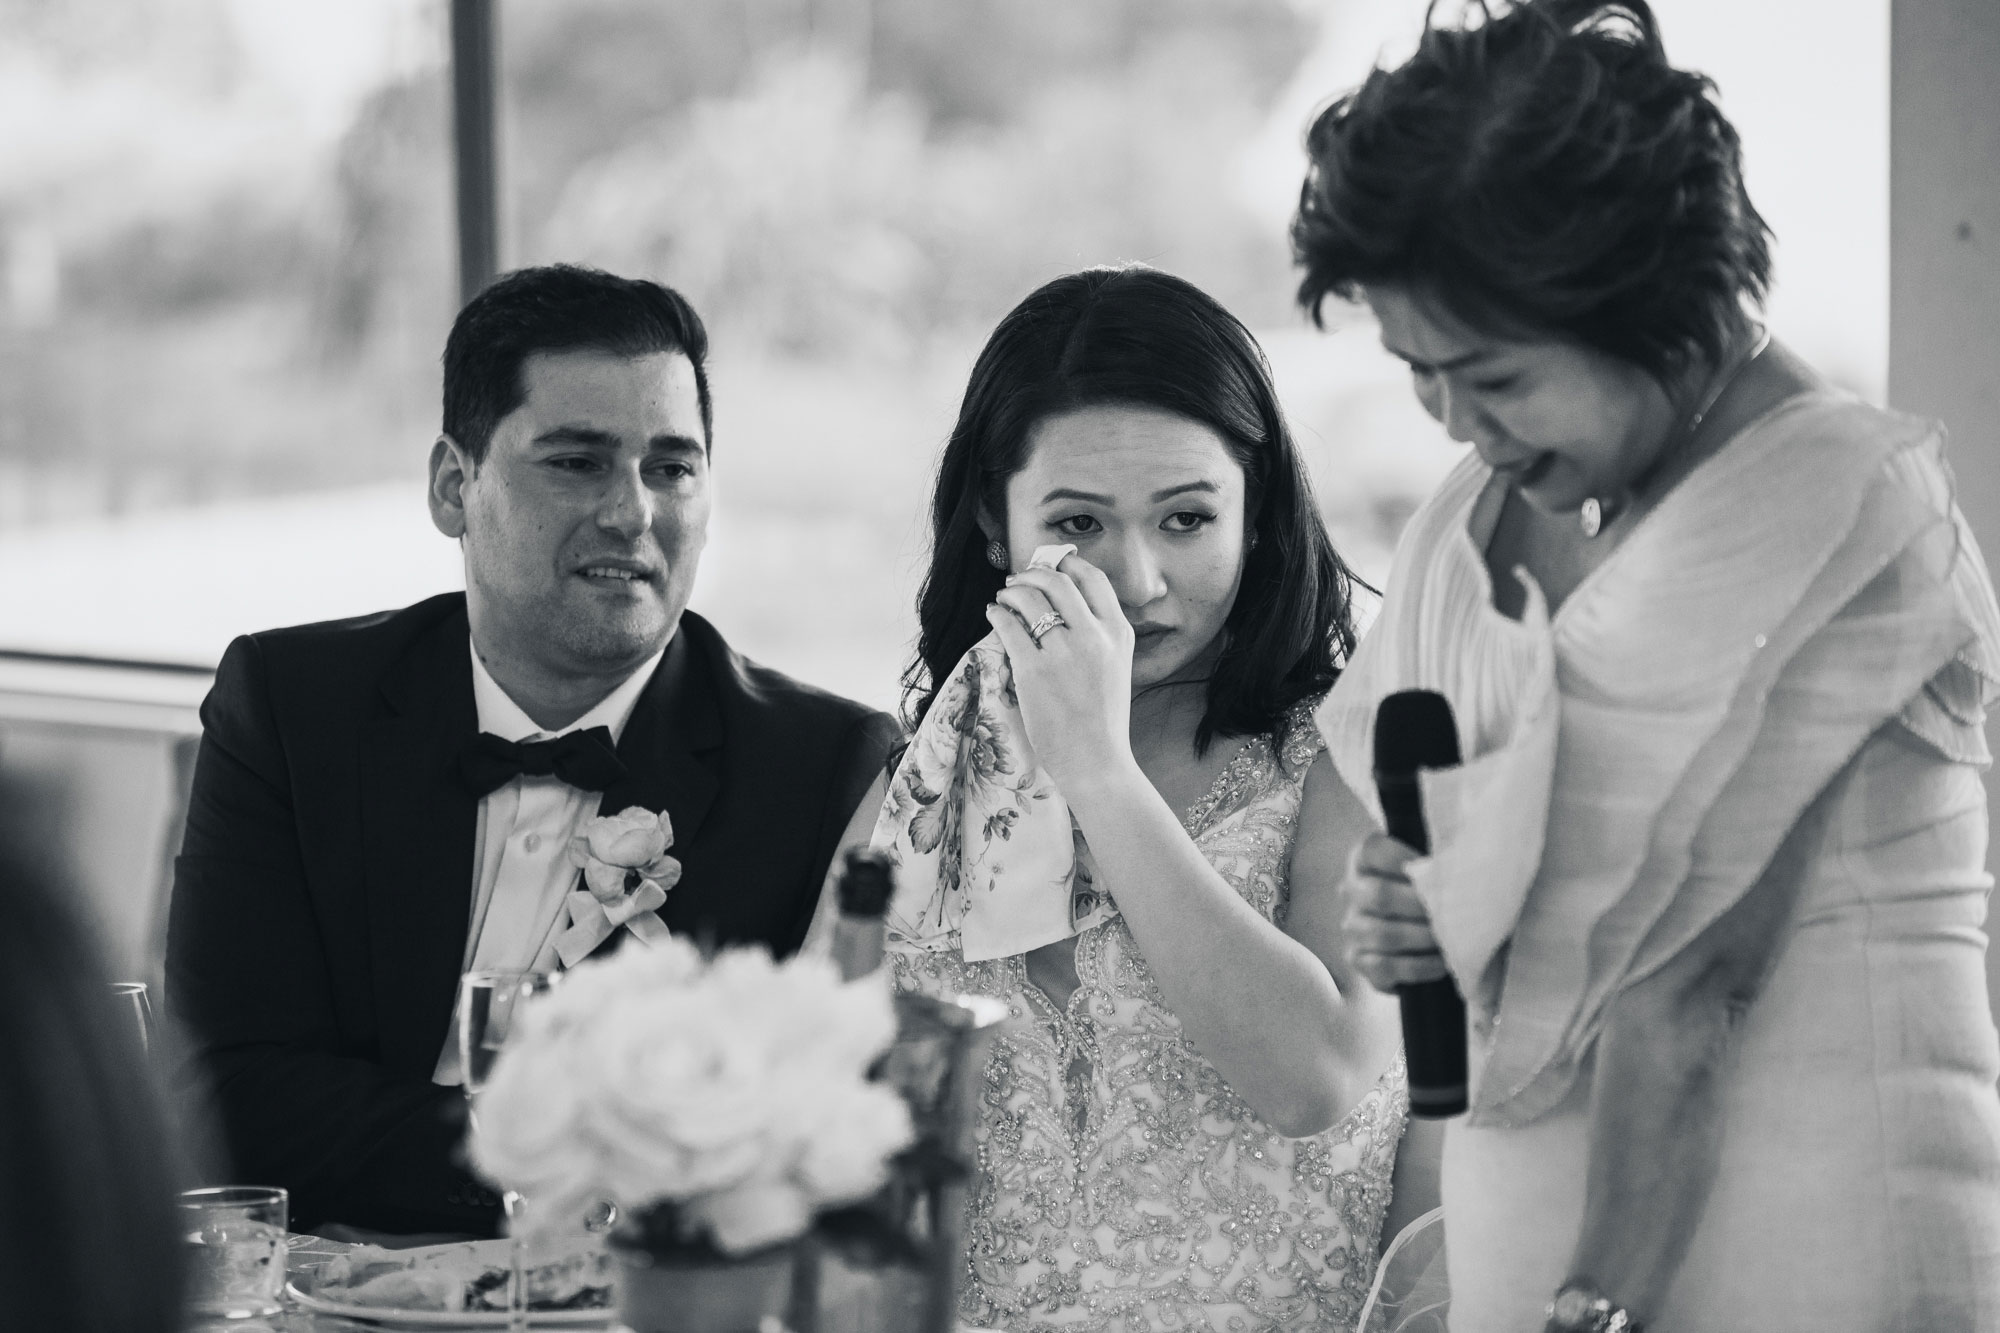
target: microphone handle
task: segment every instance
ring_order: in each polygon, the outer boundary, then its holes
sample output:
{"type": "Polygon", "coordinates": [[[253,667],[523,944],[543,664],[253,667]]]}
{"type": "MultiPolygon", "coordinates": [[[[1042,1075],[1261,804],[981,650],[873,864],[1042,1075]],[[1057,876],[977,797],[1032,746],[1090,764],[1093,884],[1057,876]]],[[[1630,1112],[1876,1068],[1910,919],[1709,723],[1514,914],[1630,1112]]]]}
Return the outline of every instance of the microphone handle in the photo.
{"type": "MultiPolygon", "coordinates": [[[[1406,1056],[1411,1114],[1423,1118],[1446,1118],[1466,1111],[1468,1104],[1466,1017],[1463,999],[1451,976],[1397,987],[1406,1056]]],[[[1389,835],[1422,853],[1429,853],[1429,839],[1423,816],[1420,790],[1415,774],[1376,773],[1376,781],[1389,835]]]]}
{"type": "Polygon", "coordinates": [[[1398,986],[1398,993],[1407,1064],[1410,1114],[1424,1118],[1447,1118],[1464,1112],[1469,1104],[1464,1001],[1450,975],[1432,981],[1398,986]]]}

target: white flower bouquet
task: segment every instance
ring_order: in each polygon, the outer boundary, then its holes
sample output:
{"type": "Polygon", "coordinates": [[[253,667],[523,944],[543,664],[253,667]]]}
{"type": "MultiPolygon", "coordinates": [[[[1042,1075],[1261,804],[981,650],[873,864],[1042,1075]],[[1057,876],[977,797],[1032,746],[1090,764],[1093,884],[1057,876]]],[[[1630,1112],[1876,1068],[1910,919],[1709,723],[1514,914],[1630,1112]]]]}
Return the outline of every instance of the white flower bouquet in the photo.
{"type": "Polygon", "coordinates": [[[614,1201],[646,1236],[736,1257],[807,1231],[818,1211],[862,1199],[885,1183],[889,1159],[913,1138],[908,1109],[894,1088],[867,1080],[867,1070],[896,1034],[893,1004],[881,985],[844,985],[830,961],[801,958],[775,964],[762,949],[727,950],[708,960],[687,942],[670,936],[647,948],[628,948],[573,968],[553,992],[526,1004],[478,1102],[471,1161],[484,1177],[523,1196],[529,1225],[579,1218],[602,1199],[614,1201]]]}

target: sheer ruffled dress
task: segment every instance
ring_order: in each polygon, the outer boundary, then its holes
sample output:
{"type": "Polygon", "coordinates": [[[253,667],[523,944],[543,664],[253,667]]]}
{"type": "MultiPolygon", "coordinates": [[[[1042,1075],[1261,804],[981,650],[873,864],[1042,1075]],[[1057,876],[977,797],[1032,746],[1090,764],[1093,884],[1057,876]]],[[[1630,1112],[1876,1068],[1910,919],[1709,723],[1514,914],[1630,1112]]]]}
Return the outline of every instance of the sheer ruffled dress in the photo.
{"type": "Polygon", "coordinates": [[[1800,877],[1798,904],[1726,1076],[1721,1170],[1656,1333],[1696,1330],[2000,1329],[2000,1052],[1985,989],[1985,713],[2000,680],[2000,625],[1986,571],[1952,495],[1936,428],[1829,394],[1808,394],[1773,409],[1685,479],[1551,617],[1531,579],[1520,621],[1497,613],[1482,551],[1501,493],[1470,457],[1413,520],[1399,549],[1381,616],[1319,716],[1337,764],[1366,800],[1374,703],[1396,688],[1436,688],[1455,706],[1467,764],[1424,779],[1434,850],[1412,873],[1468,1004],[1474,1105],[1446,1134],[1444,1186],[1454,1333],[1537,1329],[1578,1239],[1583,1207],[1594,1044],[1610,998],[1668,961],[1770,871],[1800,877]]]}
{"type": "MultiPolygon", "coordinates": [[[[912,823],[956,800],[952,823],[918,839],[928,872],[943,855],[946,879],[969,885],[971,901],[937,916],[943,895],[891,916],[891,961],[897,986],[936,995],[975,993],[1002,998],[1014,1013],[987,1068],[977,1128],[978,1166],[967,1214],[968,1272],[961,1313],[967,1324],[1019,1330],[1351,1330],[1367,1293],[1408,1098],[1400,1062],[1331,1130],[1290,1140],[1263,1123],[1190,1043],[1162,1000],[1124,920],[1093,886],[1087,851],[1077,844],[1077,864],[1033,864],[1070,836],[1067,812],[1021,760],[1009,693],[989,657],[986,694],[947,690],[934,707],[935,776],[918,779],[912,758],[900,770],[875,840],[910,855],[912,823]],[[1024,885],[1053,884],[1058,931],[1074,920],[1079,989],[1058,1005],[1027,977],[1025,937],[1008,933],[1037,910],[1019,902],[1000,923],[981,924],[984,906],[1024,885]]],[[[1251,737],[1185,819],[1186,830],[1226,881],[1270,921],[1283,923],[1304,774],[1323,746],[1306,705],[1285,721],[1280,745],[1251,737]]]]}

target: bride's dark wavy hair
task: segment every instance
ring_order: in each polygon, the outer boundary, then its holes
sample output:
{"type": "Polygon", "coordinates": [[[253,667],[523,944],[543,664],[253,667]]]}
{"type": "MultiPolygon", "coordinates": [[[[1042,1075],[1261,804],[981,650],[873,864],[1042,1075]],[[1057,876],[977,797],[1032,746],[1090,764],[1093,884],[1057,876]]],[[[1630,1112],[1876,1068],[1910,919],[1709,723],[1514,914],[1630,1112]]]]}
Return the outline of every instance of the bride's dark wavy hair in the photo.
{"type": "Polygon", "coordinates": [[[1227,643],[1208,685],[1196,746],[1204,751],[1215,736],[1274,733],[1291,706],[1330,687],[1356,640],[1351,611],[1352,576],[1323,528],[1306,473],[1280,410],[1267,361],[1249,331],[1213,299],[1183,279],[1143,266],[1092,269],[1058,278],[1032,293],[1001,321],[975,362],[957,420],[939,464],[933,497],[931,562],[918,600],[920,629],[916,655],[903,677],[905,724],[916,727],[957,660],[991,630],[984,613],[1005,579],[985,558],[980,512],[1005,524],[1007,482],[1026,465],[1034,426],[1055,415],[1107,403],[1151,407],[1202,423],[1217,432],[1244,473],[1248,551],[1237,597],[1226,619],[1227,643]]]}
{"type": "Polygon", "coordinates": [[[1493,333],[1555,333],[1625,360],[1665,382],[1697,362],[1717,363],[1743,322],[1745,300],[1762,302],[1770,281],[1769,233],[1742,181],[1739,140],[1705,76],[1671,66],[1647,0],[1467,0],[1459,24],[1440,24],[1434,0],[1418,52],[1395,69],[1379,69],[1317,116],[1306,137],[1310,163],[1292,230],[1294,254],[1304,273],[1297,299],[1316,321],[1328,294],[1355,301],[1371,283],[1402,286],[1434,299],[1471,326],[1493,333]]]}

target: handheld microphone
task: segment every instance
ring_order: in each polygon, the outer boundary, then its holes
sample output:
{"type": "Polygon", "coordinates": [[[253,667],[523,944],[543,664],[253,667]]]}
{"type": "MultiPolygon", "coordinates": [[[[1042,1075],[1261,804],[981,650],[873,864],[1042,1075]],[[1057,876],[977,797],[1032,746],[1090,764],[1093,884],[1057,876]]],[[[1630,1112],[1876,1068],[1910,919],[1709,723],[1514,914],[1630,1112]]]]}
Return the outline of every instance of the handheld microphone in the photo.
{"type": "MultiPolygon", "coordinates": [[[[1389,835],[1423,854],[1430,851],[1417,770],[1456,767],[1461,761],[1454,718],[1446,698],[1429,690],[1407,690],[1388,695],[1378,706],[1374,734],[1374,776],[1389,835]]],[[[1468,1083],[1464,1001],[1450,975],[1432,981],[1398,986],[1412,1116],[1442,1119],[1466,1111],[1468,1083]]]]}

